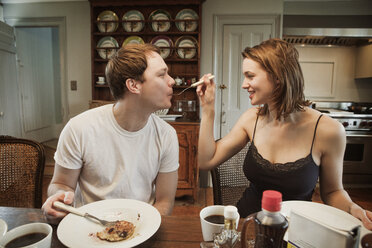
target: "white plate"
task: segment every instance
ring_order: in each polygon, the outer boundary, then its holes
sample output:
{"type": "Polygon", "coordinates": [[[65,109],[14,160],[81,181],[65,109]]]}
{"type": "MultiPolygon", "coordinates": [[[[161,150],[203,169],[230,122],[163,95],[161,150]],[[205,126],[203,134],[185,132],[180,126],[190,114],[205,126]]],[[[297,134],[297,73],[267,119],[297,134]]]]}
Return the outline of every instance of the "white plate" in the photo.
{"type": "Polygon", "coordinates": [[[161,9],[153,11],[150,15],[149,18],[151,21],[155,21],[151,23],[151,28],[152,26],[153,31],[158,32],[165,32],[169,30],[171,26],[171,23],[162,20],[170,20],[171,18],[170,14],[166,11],[161,9]],[[155,22],[157,21],[155,20],[160,20],[160,22],[155,22]]]}
{"type": "Polygon", "coordinates": [[[141,201],[129,199],[112,199],[94,202],[81,207],[78,209],[84,211],[103,219],[111,221],[118,220],[124,220],[132,222],[136,227],[133,235],[130,239],[117,242],[112,242],[100,240],[95,234],[105,229],[103,226],[89,219],[72,214],[68,214],[60,223],[57,230],[57,235],[60,241],[65,245],[69,247],[91,247],[89,248],[98,247],[123,248],[132,247],[142,243],[151,237],[159,228],[161,221],[161,216],[157,209],[151,205],[141,201]]]}
{"type": "Polygon", "coordinates": [[[4,236],[7,231],[7,224],[4,220],[0,219],[0,239],[4,236]]]}
{"type": "Polygon", "coordinates": [[[122,46],[124,46],[128,44],[143,44],[145,43],[143,39],[141,37],[137,36],[131,36],[127,38],[126,38],[123,43],[122,46]]]}
{"type": "Polygon", "coordinates": [[[109,36],[105,36],[98,41],[97,47],[100,48],[112,48],[110,49],[97,49],[98,51],[99,56],[103,59],[108,59],[112,57],[115,54],[116,50],[117,49],[114,49],[119,47],[118,43],[113,37],[109,36]]]}
{"type": "MultiPolygon", "coordinates": [[[[284,201],[282,204],[282,208],[281,213],[285,216],[290,216],[291,209],[297,209],[304,212],[310,217],[316,220],[322,221],[323,223],[325,219],[329,225],[340,228],[356,224],[357,225],[361,225],[361,231],[360,235],[361,239],[365,234],[372,232],[367,230],[363,225],[360,220],[349,214],[339,209],[323,204],[314,202],[304,201],[284,201]]],[[[284,240],[287,241],[288,239],[288,232],[285,233],[284,240]]],[[[361,247],[361,244],[358,245],[361,247]]]]}
{"type": "Polygon", "coordinates": [[[143,15],[140,11],[136,10],[132,10],[125,13],[122,18],[123,24],[122,24],[125,31],[130,32],[140,32],[144,27],[144,20],[145,20],[143,15]],[[140,22],[124,22],[127,21],[136,21],[138,20],[140,22]]]}
{"type": "Polygon", "coordinates": [[[168,120],[172,121],[176,119],[177,118],[182,117],[182,115],[157,115],[164,120],[168,120]]]}
{"type": "Polygon", "coordinates": [[[188,36],[182,36],[176,41],[177,53],[178,57],[184,59],[191,59],[196,55],[197,45],[196,47],[197,42],[194,37],[188,36]]]}
{"type": "MultiPolygon", "coordinates": [[[[190,9],[182,9],[176,16],[176,20],[193,20],[198,19],[198,15],[197,14],[194,10],[190,9]]],[[[176,22],[176,25],[179,30],[182,31],[190,32],[195,31],[198,25],[198,22],[196,21],[187,21],[183,22],[176,22]]]]}
{"type": "Polygon", "coordinates": [[[114,21],[112,22],[98,22],[97,26],[98,26],[99,31],[104,33],[105,32],[115,32],[118,27],[118,18],[116,14],[112,11],[108,10],[101,12],[97,18],[97,21],[114,21]]]}
{"type": "Polygon", "coordinates": [[[170,56],[172,51],[171,47],[173,47],[173,43],[171,39],[169,37],[165,36],[156,36],[151,40],[151,44],[153,44],[158,47],[159,47],[160,51],[160,54],[163,59],[165,59],[170,56]]]}

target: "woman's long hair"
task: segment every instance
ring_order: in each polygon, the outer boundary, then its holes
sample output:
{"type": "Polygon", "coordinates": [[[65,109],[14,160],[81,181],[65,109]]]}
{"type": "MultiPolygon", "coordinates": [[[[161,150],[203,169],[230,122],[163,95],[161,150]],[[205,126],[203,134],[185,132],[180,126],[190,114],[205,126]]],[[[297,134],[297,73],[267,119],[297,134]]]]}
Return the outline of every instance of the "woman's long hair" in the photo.
{"type": "MultiPolygon", "coordinates": [[[[260,64],[262,67],[268,74],[274,84],[274,88],[271,100],[273,103],[273,107],[272,111],[276,112],[276,118],[286,117],[291,113],[299,111],[304,111],[304,107],[311,105],[310,101],[305,100],[304,91],[304,80],[302,71],[298,59],[299,55],[298,52],[294,46],[280,39],[274,39],[267,40],[258,45],[251,48],[248,47],[242,52],[243,58],[251,59],[260,64]]],[[[258,111],[259,115],[268,115],[269,111],[267,103],[258,111]]]]}

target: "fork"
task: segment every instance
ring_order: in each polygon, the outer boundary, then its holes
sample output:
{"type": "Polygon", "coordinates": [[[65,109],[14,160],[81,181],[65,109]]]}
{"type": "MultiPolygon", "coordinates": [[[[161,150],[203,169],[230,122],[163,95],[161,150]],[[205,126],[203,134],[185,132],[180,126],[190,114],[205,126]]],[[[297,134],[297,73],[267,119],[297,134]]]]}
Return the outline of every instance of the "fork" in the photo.
{"type": "MultiPolygon", "coordinates": [[[[200,79],[202,80],[199,80],[199,81],[192,84],[188,87],[181,91],[180,93],[174,94],[172,95],[178,95],[176,96],[180,95],[187,90],[191,88],[197,87],[199,85],[204,83],[204,80],[200,79]]],[[[216,76],[212,75],[207,78],[210,80],[212,79],[216,76]]]]}
{"type": "Polygon", "coordinates": [[[67,211],[76,215],[78,215],[87,218],[91,218],[96,220],[101,224],[104,226],[109,226],[116,225],[114,224],[118,221],[109,221],[103,220],[86,212],[82,212],[78,210],[78,209],[58,201],[54,201],[56,202],[53,202],[53,206],[60,209],[67,211]]]}

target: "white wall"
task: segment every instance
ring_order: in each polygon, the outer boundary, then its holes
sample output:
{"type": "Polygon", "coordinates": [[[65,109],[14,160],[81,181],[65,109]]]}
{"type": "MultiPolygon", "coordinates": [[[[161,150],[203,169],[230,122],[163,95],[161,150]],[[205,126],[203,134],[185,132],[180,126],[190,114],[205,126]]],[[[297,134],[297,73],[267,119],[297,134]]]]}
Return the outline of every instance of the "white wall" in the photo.
{"type": "Polygon", "coordinates": [[[372,102],[372,80],[355,80],[355,65],[356,47],[303,47],[297,46],[299,53],[299,61],[331,62],[331,61],[335,63],[334,72],[335,80],[334,78],[335,85],[336,83],[334,97],[328,99],[320,98],[311,98],[310,100],[350,101],[363,102],[372,102]]]}
{"type": "Polygon", "coordinates": [[[91,98],[91,68],[90,15],[90,9],[88,0],[83,2],[44,3],[4,4],[4,19],[9,18],[33,18],[56,17],[65,17],[66,21],[66,51],[67,78],[65,83],[67,86],[67,94],[69,113],[70,118],[88,109],[88,103],[91,98]],[[71,80],[77,80],[77,91],[71,91],[69,85],[71,80]]]}

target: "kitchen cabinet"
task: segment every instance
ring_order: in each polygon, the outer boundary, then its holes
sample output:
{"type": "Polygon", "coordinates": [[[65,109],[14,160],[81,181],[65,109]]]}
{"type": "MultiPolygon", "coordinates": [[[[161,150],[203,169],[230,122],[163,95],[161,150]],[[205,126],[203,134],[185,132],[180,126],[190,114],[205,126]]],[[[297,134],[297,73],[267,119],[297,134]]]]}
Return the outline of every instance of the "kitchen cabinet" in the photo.
{"type": "Polygon", "coordinates": [[[363,46],[361,46],[356,48],[356,54],[355,73],[355,78],[371,78],[372,76],[372,44],[369,45],[363,46]]]}
{"type": "Polygon", "coordinates": [[[185,0],[181,2],[177,1],[165,0],[152,1],[150,0],[129,0],[125,1],[113,0],[109,1],[103,0],[90,0],[91,14],[91,26],[92,96],[92,100],[112,101],[113,99],[107,84],[99,80],[99,77],[104,77],[105,68],[109,58],[123,45],[131,43],[154,43],[161,49],[161,53],[169,69],[169,74],[174,78],[178,78],[183,79],[183,84],[174,86],[174,91],[175,95],[172,99],[172,106],[169,110],[169,114],[183,114],[184,119],[190,121],[199,121],[199,104],[195,89],[191,89],[180,95],[176,95],[193,82],[198,80],[200,76],[200,61],[201,17],[202,15],[201,4],[204,0],[185,0]],[[180,111],[177,105],[180,100],[192,101],[195,106],[195,111],[186,112],[180,111]]]}
{"type": "Polygon", "coordinates": [[[178,179],[178,183],[176,196],[188,195],[192,196],[194,201],[196,201],[198,196],[199,184],[199,169],[197,163],[197,157],[199,129],[199,123],[191,122],[169,122],[175,129],[177,133],[179,144],[179,160],[178,179]]]}
{"type": "Polygon", "coordinates": [[[305,89],[304,92],[307,99],[309,97],[314,98],[333,98],[335,89],[334,78],[334,62],[328,61],[300,61],[301,68],[303,72],[305,89]]]}

